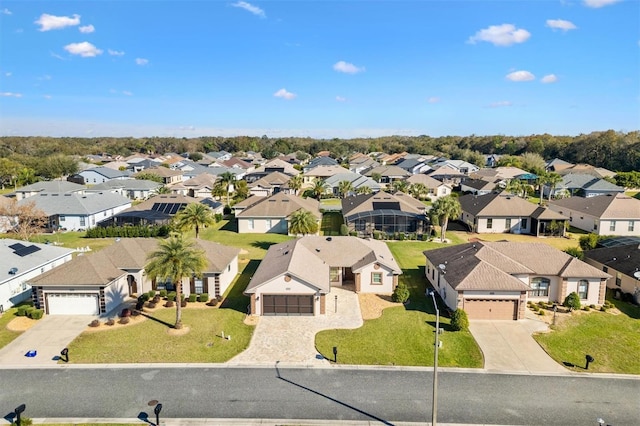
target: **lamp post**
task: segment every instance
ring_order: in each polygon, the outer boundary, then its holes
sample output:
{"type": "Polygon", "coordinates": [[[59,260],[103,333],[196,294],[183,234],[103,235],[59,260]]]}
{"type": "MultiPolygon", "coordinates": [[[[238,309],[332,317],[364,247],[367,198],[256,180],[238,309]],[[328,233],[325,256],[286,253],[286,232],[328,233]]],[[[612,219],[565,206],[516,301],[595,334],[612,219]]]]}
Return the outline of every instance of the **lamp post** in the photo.
{"type": "Polygon", "coordinates": [[[433,385],[432,406],[432,426],[436,426],[437,422],[437,378],[438,360],[439,338],[439,311],[436,300],[435,295],[435,290],[430,292],[432,297],[434,306],[436,313],[436,327],[435,332],[434,355],[433,385]]]}

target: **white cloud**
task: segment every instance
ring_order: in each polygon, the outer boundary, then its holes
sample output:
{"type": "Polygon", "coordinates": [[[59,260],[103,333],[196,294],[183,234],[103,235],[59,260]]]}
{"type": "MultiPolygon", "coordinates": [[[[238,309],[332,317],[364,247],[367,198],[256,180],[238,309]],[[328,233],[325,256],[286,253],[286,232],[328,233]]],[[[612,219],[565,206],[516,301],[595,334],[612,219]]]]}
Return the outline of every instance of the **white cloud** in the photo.
{"type": "Polygon", "coordinates": [[[336,96],[336,101],[341,102],[345,102],[348,100],[344,97],[340,96],[336,96]]]}
{"type": "Polygon", "coordinates": [[[41,81],[47,81],[52,79],[53,78],[49,75],[46,74],[41,77],[36,78],[41,81]]]}
{"type": "Polygon", "coordinates": [[[149,62],[149,60],[144,58],[136,58],[135,61],[136,64],[142,66],[147,65],[149,62]]]}
{"type": "Polygon", "coordinates": [[[5,8],[3,9],[2,9],[1,13],[5,15],[12,15],[12,13],[9,9],[5,8]]]}
{"type": "Polygon", "coordinates": [[[82,57],[94,57],[100,55],[103,51],[92,44],[88,42],[82,42],[80,43],[72,43],[65,46],[64,47],[65,50],[74,55],[78,55],[82,57]]]}
{"type": "Polygon", "coordinates": [[[565,31],[577,29],[577,26],[571,22],[566,20],[559,19],[553,20],[555,19],[548,19],[546,22],[546,26],[551,27],[549,28],[565,31]]]}
{"type": "Polygon", "coordinates": [[[241,8],[253,14],[262,18],[266,17],[264,10],[256,6],[244,1],[239,1],[231,5],[235,7],[241,8]]]}
{"type": "Polygon", "coordinates": [[[522,70],[518,70],[520,71],[516,71],[509,73],[506,77],[507,79],[515,82],[530,81],[535,79],[535,77],[531,72],[522,70]]]}
{"type": "Polygon", "coordinates": [[[493,108],[505,107],[509,107],[513,105],[511,101],[497,101],[499,102],[494,102],[488,105],[488,107],[493,108]]]}
{"type": "Polygon", "coordinates": [[[124,51],[120,51],[109,49],[108,50],[108,54],[112,56],[122,56],[126,53],[124,51]]]}
{"type": "Polygon", "coordinates": [[[553,83],[557,82],[558,79],[556,75],[552,74],[548,74],[550,75],[545,75],[540,81],[543,83],[547,84],[548,83],[553,83]]]}
{"type": "Polygon", "coordinates": [[[39,31],[43,31],[42,32],[51,30],[62,29],[69,26],[75,26],[80,24],[80,15],[75,14],[71,17],[63,16],[57,16],[46,14],[42,14],[39,19],[34,22],[35,24],[40,25],[39,31]]]}
{"type": "Polygon", "coordinates": [[[358,67],[355,65],[344,61],[340,61],[333,65],[333,69],[338,72],[341,72],[350,74],[354,74],[365,71],[365,67],[358,67]]]}
{"type": "Polygon", "coordinates": [[[48,100],[52,99],[52,96],[50,95],[43,95],[43,98],[48,100]]]}
{"type": "Polygon", "coordinates": [[[65,60],[65,58],[61,57],[63,56],[57,54],[53,52],[50,52],[50,55],[55,58],[61,60],[65,60]]]}
{"type": "Polygon", "coordinates": [[[497,46],[509,46],[516,43],[522,43],[529,39],[531,35],[526,29],[517,29],[513,24],[503,24],[501,25],[493,25],[479,31],[473,36],[469,38],[467,42],[473,44],[477,43],[479,41],[483,41],[492,43],[497,46]]]}
{"type": "Polygon", "coordinates": [[[94,26],[90,24],[91,25],[82,26],[78,28],[81,33],[92,33],[95,31],[95,27],[94,26]]]}
{"type": "Polygon", "coordinates": [[[132,92],[128,91],[124,91],[121,93],[127,96],[132,96],[133,94],[132,92]]]}
{"type": "Polygon", "coordinates": [[[599,8],[610,5],[614,4],[620,1],[621,0],[583,0],[583,4],[587,7],[594,8],[599,8]]]}
{"type": "Polygon", "coordinates": [[[428,98],[427,102],[431,104],[438,103],[442,100],[438,97],[434,97],[436,96],[428,98]]]}
{"type": "Polygon", "coordinates": [[[273,94],[274,97],[282,98],[287,100],[291,100],[295,98],[297,95],[291,92],[288,92],[284,87],[273,94]]]}
{"type": "Polygon", "coordinates": [[[12,72],[6,72],[4,73],[5,77],[10,77],[12,76],[12,72]]]}
{"type": "Polygon", "coordinates": [[[21,93],[5,92],[0,92],[0,96],[5,97],[10,97],[21,98],[22,96],[22,94],[21,93]]]}

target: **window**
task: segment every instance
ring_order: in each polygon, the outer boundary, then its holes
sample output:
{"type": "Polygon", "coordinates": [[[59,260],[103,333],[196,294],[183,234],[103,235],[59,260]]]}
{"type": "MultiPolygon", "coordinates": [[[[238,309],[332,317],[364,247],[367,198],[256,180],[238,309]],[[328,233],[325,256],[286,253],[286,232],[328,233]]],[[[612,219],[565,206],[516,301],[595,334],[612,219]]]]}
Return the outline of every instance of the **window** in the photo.
{"type": "Polygon", "coordinates": [[[580,280],[578,283],[578,294],[581,300],[582,299],[587,299],[588,297],[588,289],[589,285],[588,281],[584,280],[580,280]]]}
{"type": "Polygon", "coordinates": [[[629,232],[633,232],[634,230],[634,226],[635,222],[632,220],[630,220],[628,224],[628,230],[629,232]]]}
{"type": "Polygon", "coordinates": [[[506,230],[510,230],[511,228],[511,218],[506,218],[505,221],[505,228],[506,230]]]}
{"type": "Polygon", "coordinates": [[[487,221],[487,229],[492,229],[493,220],[492,218],[488,218],[487,221]]]}
{"type": "Polygon", "coordinates": [[[616,222],[617,221],[613,220],[610,222],[609,231],[615,231],[616,226],[616,222]]]}
{"type": "Polygon", "coordinates": [[[86,226],[85,224],[86,220],[85,217],[81,216],[80,219],[80,226],[86,226]]]}
{"type": "Polygon", "coordinates": [[[249,219],[248,222],[248,229],[253,230],[254,228],[254,221],[253,219],[249,219]]]}
{"type": "Polygon", "coordinates": [[[203,292],[203,279],[201,278],[195,277],[194,280],[194,287],[195,293],[200,294],[204,293],[203,292]]]}
{"type": "Polygon", "coordinates": [[[548,297],[549,293],[550,280],[546,278],[540,277],[536,277],[531,280],[530,286],[532,290],[529,293],[531,297],[548,297]]]}
{"type": "Polygon", "coordinates": [[[616,283],[615,281],[616,286],[621,287],[622,275],[620,272],[617,272],[616,275],[616,283]]]}
{"type": "Polygon", "coordinates": [[[528,222],[527,218],[523,218],[521,221],[521,228],[526,229],[528,228],[528,222]]]}
{"type": "Polygon", "coordinates": [[[65,216],[61,216],[63,215],[59,216],[59,221],[61,222],[65,221],[65,216]]]}
{"type": "Polygon", "coordinates": [[[340,280],[340,268],[330,268],[330,282],[339,282],[340,280]]]}
{"type": "Polygon", "coordinates": [[[269,230],[272,228],[272,221],[271,219],[267,219],[266,222],[266,229],[269,230]]]}
{"type": "Polygon", "coordinates": [[[608,268],[609,267],[603,266],[602,270],[604,271],[602,272],[608,273],[608,268]]]}
{"type": "Polygon", "coordinates": [[[382,273],[378,272],[372,272],[371,279],[371,284],[374,285],[382,285],[382,273]]]}

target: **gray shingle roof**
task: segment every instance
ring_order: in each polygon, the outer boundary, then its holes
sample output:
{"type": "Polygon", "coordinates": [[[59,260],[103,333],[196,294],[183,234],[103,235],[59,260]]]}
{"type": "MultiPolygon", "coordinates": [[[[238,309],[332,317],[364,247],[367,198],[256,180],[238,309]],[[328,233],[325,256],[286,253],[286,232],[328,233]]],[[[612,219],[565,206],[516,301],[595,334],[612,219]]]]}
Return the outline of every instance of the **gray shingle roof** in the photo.
{"type": "Polygon", "coordinates": [[[0,283],[7,281],[31,270],[39,268],[43,265],[59,258],[63,258],[74,251],[70,249],[47,244],[33,243],[8,238],[6,239],[0,239],[0,283]],[[37,246],[39,250],[24,256],[19,256],[11,246],[15,244],[21,244],[24,246],[37,246]],[[18,269],[17,275],[9,274],[9,270],[14,267],[18,269]]]}
{"type": "Polygon", "coordinates": [[[16,190],[16,192],[56,192],[60,193],[73,192],[79,192],[87,188],[83,185],[66,181],[55,180],[53,181],[43,181],[21,187],[16,190]]]}
{"type": "Polygon", "coordinates": [[[459,201],[463,211],[475,216],[490,216],[494,217],[505,216],[528,216],[532,215],[538,206],[514,195],[494,192],[483,195],[477,195],[469,194],[459,197],[459,201]]]}
{"type": "Polygon", "coordinates": [[[96,168],[85,169],[77,174],[81,175],[85,172],[94,172],[103,176],[110,179],[115,179],[129,176],[131,173],[128,171],[124,171],[116,170],[111,168],[103,167],[94,167],[96,168]]]}
{"type": "Polygon", "coordinates": [[[418,215],[424,214],[426,210],[426,206],[419,201],[414,199],[408,195],[402,193],[392,194],[383,191],[373,194],[362,194],[342,199],[342,212],[345,217],[358,213],[370,211],[374,211],[378,209],[390,209],[418,215]]]}
{"type": "Polygon", "coordinates": [[[50,216],[55,214],[68,215],[86,215],[93,214],[114,208],[129,205],[131,204],[131,200],[118,194],[109,192],[87,193],[86,195],[73,193],[53,193],[43,192],[19,201],[17,205],[22,205],[34,202],[36,208],[41,210],[50,216]]]}
{"type": "Polygon", "coordinates": [[[579,197],[573,197],[551,201],[550,205],[559,208],[566,208],[594,216],[603,219],[640,219],[640,200],[635,199],[622,194],[611,195],[611,193],[587,198],[579,197]]]}
{"type": "Polygon", "coordinates": [[[635,272],[639,270],[640,266],[640,245],[636,244],[594,249],[585,252],[585,258],[594,260],[604,265],[621,272],[626,275],[633,277],[635,272]]]}
{"type": "Polygon", "coordinates": [[[157,182],[147,180],[131,179],[118,179],[116,180],[112,180],[97,184],[88,189],[87,192],[97,192],[105,190],[121,189],[130,190],[153,190],[163,185],[157,182]]]}
{"type": "Polygon", "coordinates": [[[246,208],[236,215],[238,218],[249,217],[287,217],[297,210],[303,209],[309,211],[320,220],[321,214],[319,207],[320,205],[317,200],[310,198],[304,198],[281,192],[268,197],[262,197],[254,196],[247,199],[254,201],[252,204],[248,203],[246,208]]]}

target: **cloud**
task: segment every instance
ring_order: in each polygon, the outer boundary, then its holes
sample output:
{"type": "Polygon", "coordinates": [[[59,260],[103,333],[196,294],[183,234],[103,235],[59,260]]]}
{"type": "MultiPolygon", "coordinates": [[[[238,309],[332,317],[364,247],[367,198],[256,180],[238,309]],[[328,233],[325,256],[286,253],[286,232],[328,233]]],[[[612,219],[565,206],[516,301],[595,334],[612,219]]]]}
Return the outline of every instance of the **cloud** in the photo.
{"type": "Polygon", "coordinates": [[[94,57],[100,55],[103,51],[87,41],[79,43],[72,43],[65,46],[64,47],[65,50],[74,55],[78,55],[82,57],[94,57]]]}
{"type": "Polygon", "coordinates": [[[52,96],[50,95],[43,95],[43,98],[48,100],[52,99],[52,96]]]}
{"type": "Polygon", "coordinates": [[[43,31],[41,32],[52,30],[62,29],[69,26],[75,26],[80,24],[80,15],[75,14],[71,17],[63,16],[57,16],[46,14],[42,14],[39,19],[34,22],[35,24],[40,25],[39,31],[43,31]]]}
{"type": "Polygon", "coordinates": [[[610,5],[614,4],[620,1],[621,0],[583,0],[583,2],[584,6],[592,8],[599,8],[610,5]]]}
{"type": "Polygon", "coordinates": [[[10,77],[12,76],[12,72],[6,72],[4,73],[5,77],[10,77]]]}
{"type": "Polygon", "coordinates": [[[545,75],[540,81],[543,83],[547,84],[550,83],[554,83],[558,80],[557,76],[553,74],[548,74],[550,75],[545,75]]]}
{"type": "Polygon", "coordinates": [[[291,92],[288,92],[284,87],[273,94],[274,97],[282,98],[287,100],[291,100],[295,98],[297,95],[291,92]]]}
{"type": "Polygon", "coordinates": [[[128,91],[122,91],[122,95],[123,94],[127,96],[132,96],[133,94],[132,92],[128,91]]]}
{"type": "Polygon", "coordinates": [[[518,70],[520,71],[516,71],[509,73],[506,77],[507,79],[515,82],[530,81],[535,79],[535,77],[531,72],[522,70],[518,70]]]}
{"type": "Polygon", "coordinates": [[[341,72],[349,74],[354,74],[365,71],[365,67],[358,67],[355,65],[344,61],[340,61],[333,65],[333,69],[338,72],[341,72]]]}
{"type": "Polygon", "coordinates": [[[81,33],[92,33],[95,31],[95,27],[94,26],[90,24],[91,25],[82,26],[78,28],[81,33]]]}
{"type": "Polygon", "coordinates": [[[0,96],[4,97],[8,97],[21,98],[22,96],[22,94],[21,93],[5,92],[0,92],[0,96]]]}
{"type": "Polygon", "coordinates": [[[492,43],[497,46],[509,46],[516,43],[522,43],[529,39],[531,35],[526,29],[517,29],[513,24],[503,24],[501,25],[495,25],[479,31],[473,36],[469,38],[467,42],[471,44],[475,44],[479,41],[483,41],[492,43]]]}
{"type": "Polygon", "coordinates": [[[41,77],[36,78],[41,81],[47,81],[52,79],[53,78],[49,75],[46,74],[41,77]]]}
{"type": "Polygon", "coordinates": [[[493,108],[505,107],[509,107],[513,105],[511,101],[497,101],[499,102],[494,102],[488,105],[488,107],[493,108]]]}
{"type": "Polygon", "coordinates": [[[431,104],[439,103],[442,100],[438,97],[431,97],[426,101],[431,104]]]}
{"type": "Polygon", "coordinates": [[[546,22],[546,26],[551,27],[549,28],[565,31],[577,29],[577,27],[572,22],[565,20],[559,19],[553,20],[555,19],[548,19],[546,22]]]}
{"type": "Polygon", "coordinates": [[[147,65],[149,62],[149,60],[144,58],[136,58],[135,61],[136,64],[142,66],[147,65]]]}
{"type": "Polygon", "coordinates": [[[5,8],[3,9],[2,9],[1,13],[5,15],[12,15],[12,13],[9,9],[5,8]]]}
{"type": "Polygon", "coordinates": [[[336,101],[341,102],[345,102],[348,100],[344,97],[340,96],[336,96],[336,101]]]}
{"type": "Polygon", "coordinates": [[[109,49],[108,50],[108,54],[112,56],[122,56],[126,53],[124,51],[120,51],[109,49]]]}
{"type": "Polygon", "coordinates": [[[50,52],[50,55],[55,58],[61,60],[65,60],[65,58],[61,57],[63,56],[57,54],[53,52],[50,52]]]}
{"type": "Polygon", "coordinates": [[[266,18],[266,15],[263,9],[244,1],[239,1],[231,5],[235,7],[241,8],[253,14],[262,18],[266,18]]]}

